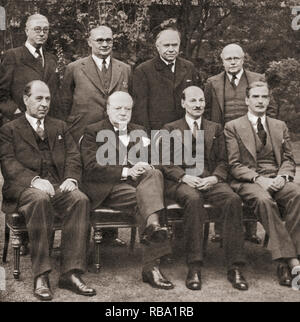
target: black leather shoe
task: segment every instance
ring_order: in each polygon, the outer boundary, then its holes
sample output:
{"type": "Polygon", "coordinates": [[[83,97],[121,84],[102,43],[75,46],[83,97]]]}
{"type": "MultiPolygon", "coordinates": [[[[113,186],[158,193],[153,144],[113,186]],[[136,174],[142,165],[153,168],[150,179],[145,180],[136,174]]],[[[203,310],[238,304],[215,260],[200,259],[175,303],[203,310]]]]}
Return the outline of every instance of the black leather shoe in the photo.
{"type": "Polygon", "coordinates": [[[53,297],[52,294],[50,287],[49,279],[47,274],[44,274],[39,276],[35,279],[34,286],[34,291],[33,293],[35,297],[42,301],[51,301],[53,297]]]}
{"type": "Polygon", "coordinates": [[[189,269],[186,280],[186,287],[191,290],[201,290],[201,273],[200,269],[189,269]]]}
{"type": "Polygon", "coordinates": [[[88,287],[78,274],[72,273],[74,274],[68,274],[64,276],[61,276],[58,283],[58,287],[62,289],[66,289],[71,291],[77,294],[87,296],[92,296],[96,295],[96,291],[92,288],[88,287]]]}
{"type": "Polygon", "coordinates": [[[277,267],[277,274],[279,282],[280,285],[284,286],[291,287],[292,279],[291,271],[288,265],[287,264],[280,263],[277,267]]]}
{"type": "Polygon", "coordinates": [[[156,288],[162,289],[169,290],[174,288],[174,285],[170,281],[165,278],[159,269],[159,267],[158,266],[154,266],[151,270],[146,270],[148,271],[143,270],[142,275],[143,282],[148,283],[153,287],[156,288]]]}
{"type": "Polygon", "coordinates": [[[148,243],[146,242],[151,242],[158,243],[163,242],[167,239],[168,235],[168,231],[167,227],[161,227],[160,225],[156,224],[152,224],[148,226],[147,226],[145,230],[144,237],[143,235],[142,241],[148,243]]]}
{"type": "Polygon", "coordinates": [[[20,256],[25,256],[29,254],[29,249],[28,245],[21,245],[20,248],[20,256]]]}
{"type": "Polygon", "coordinates": [[[216,243],[218,243],[222,241],[222,238],[220,234],[216,234],[211,237],[211,242],[216,243]]]}
{"type": "Polygon", "coordinates": [[[248,235],[245,236],[245,240],[255,244],[261,244],[262,241],[260,237],[259,237],[255,234],[251,235],[250,236],[248,235]]]}
{"type": "Polygon", "coordinates": [[[248,285],[245,279],[239,269],[235,268],[236,269],[232,269],[228,270],[227,275],[228,280],[230,281],[233,287],[239,290],[244,291],[248,290],[248,285]]]}

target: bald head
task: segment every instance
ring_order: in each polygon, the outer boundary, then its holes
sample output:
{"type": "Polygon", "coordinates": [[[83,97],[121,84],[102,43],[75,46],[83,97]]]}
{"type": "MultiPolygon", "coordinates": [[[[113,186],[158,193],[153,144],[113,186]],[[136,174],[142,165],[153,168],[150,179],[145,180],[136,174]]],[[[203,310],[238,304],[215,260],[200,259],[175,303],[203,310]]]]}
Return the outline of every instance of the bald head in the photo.
{"type": "Polygon", "coordinates": [[[107,114],[109,118],[112,125],[118,128],[121,128],[125,126],[130,122],[132,111],[133,104],[133,100],[132,97],[126,92],[118,91],[110,95],[107,102],[107,114]]]}
{"type": "Polygon", "coordinates": [[[37,21],[42,21],[47,23],[48,25],[49,23],[47,17],[44,16],[40,14],[36,14],[29,16],[26,22],[26,28],[28,28],[32,22],[37,21]]]}
{"type": "Polygon", "coordinates": [[[93,37],[95,33],[100,32],[107,33],[111,34],[112,37],[113,34],[112,29],[110,27],[103,25],[96,27],[90,30],[90,37],[93,37]]]}
{"type": "Polygon", "coordinates": [[[235,44],[229,44],[223,48],[221,55],[221,60],[222,58],[224,68],[226,72],[232,74],[236,74],[243,68],[244,58],[244,52],[242,48],[239,45],[235,44]]]}
{"type": "Polygon", "coordinates": [[[182,107],[186,110],[186,114],[191,118],[195,120],[199,119],[202,115],[204,113],[205,105],[205,99],[203,90],[199,87],[195,86],[189,86],[183,91],[182,96],[182,107]]]}

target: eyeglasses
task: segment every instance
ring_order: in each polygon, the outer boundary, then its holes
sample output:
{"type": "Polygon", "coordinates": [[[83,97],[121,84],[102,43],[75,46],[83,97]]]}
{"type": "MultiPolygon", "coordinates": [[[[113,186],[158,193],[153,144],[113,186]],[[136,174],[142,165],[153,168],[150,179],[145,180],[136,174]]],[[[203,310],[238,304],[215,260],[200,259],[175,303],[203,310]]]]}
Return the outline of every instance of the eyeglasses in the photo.
{"type": "Polygon", "coordinates": [[[49,32],[49,28],[47,27],[43,28],[39,27],[35,27],[32,29],[36,32],[34,33],[40,34],[43,30],[43,34],[44,32],[45,34],[49,32]]]}
{"type": "Polygon", "coordinates": [[[102,39],[104,38],[99,38],[97,39],[91,39],[94,41],[98,43],[99,44],[103,44],[105,42],[109,44],[112,44],[113,43],[113,39],[111,38],[102,39]]]}
{"type": "Polygon", "coordinates": [[[231,62],[232,61],[237,62],[241,60],[243,58],[241,57],[230,57],[223,59],[227,62],[231,62]]]}

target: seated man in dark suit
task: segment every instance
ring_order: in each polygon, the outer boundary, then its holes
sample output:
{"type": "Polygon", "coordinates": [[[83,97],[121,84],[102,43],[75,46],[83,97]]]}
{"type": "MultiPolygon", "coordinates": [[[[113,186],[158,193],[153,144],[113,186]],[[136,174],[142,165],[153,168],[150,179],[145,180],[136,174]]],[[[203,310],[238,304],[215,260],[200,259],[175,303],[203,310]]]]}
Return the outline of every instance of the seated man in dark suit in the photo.
{"type": "Polygon", "coordinates": [[[229,122],[225,125],[225,132],[229,165],[233,178],[232,187],[241,197],[243,201],[252,207],[270,238],[269,247],[271,251],[273,260],[279,261],[277,272],[280,285],[291,286],[292,280],[291,272],[294,267],[299,266],[299,261],[296,257],[300,255],[300,187],[293,182],[296,168],[287,126],[284,122],[268,117],[266,113],[270,100],[268,84],[260,81],[251,83],[247,89],[245,101],[248,107],[248,113],[244,116],[229,122]],[[278,206],[285,208],[285,214],[280,213],[278,206]],[[283,215],[285,223],[281,220],[283,215]]]}
{"type": "Polygon", "coordinates": [[[110,96],[107,103],[107,110],[108,118],[94,124],[87,126],[81,144],[81,152],[84,170],[83,177],[84,190],[90,198],[93,209],[101,205],[120,210],[124,210],[137,215],[137,219],[139,223],[139,231],[142,237],[143,245],[143,281],[154,287],[164,289],[173,289],[173,284],[164,277],[160,271],[158,266],[160,258],[170,253],[170,247],[167,240],[167,229],[161,226],[160,218],[164,211],[163,178],[162,173],[144,161],[134,161],[131,148],[134,134],[138,131],[143,131],[139,141],[143,149],[147,150],[150,142],[143,127],[130,123],[133,101],[129,93],[117,91],[110,96]],[[108,158],[104,155],[108,152],[108,158]],[[108,138],[107,142],[103,141],[108,138]]]}
{"type": "Polygon", "coordinates": [[[191,86],[183,90],[182,101],[182,106],[186,111],[185,117],[174,122],[166,124],[164,128],[170,133],[175,133],[179,140],[177,145],[176,140],[172,149],[170,166],[163,166],[166,182],[165,190],[167,197],[174,200],[184,207],[184,232],[186,257],[189,270],[186,280],[186,287],[192,290],[201,290],[201,267],[203,259],[203,226],[206,215],[206,211],[203,205],[206,200],[218,208],[223,220],[224,249],[228,271],[228,279],[234,287],[240,290],[247,290],[248,286],[240,270],[240,266],[244,264],[242,213],[242,202],[238,195],[234,193],[226,182],[227,176],[227,167],[224,136],[221,125],[207,120],[202,117],[205,107],[205,100],[203,91],[199,87],[191,86]],[[203,143],[200,139],[198,130],[204,130],[204,168],[202,175],[197,162],[201,165],[201,161],[187,162],[186,155],[190,154],[195,158],[196,149],[203,143]],[[178,155],[177,150],[182,156],[184,150],[184,160],[181,164],[177,165],[174,155],[178,155]],[[191,141],[187,142],[186,134],[190,135],[191,141]]]}
{"type": "Polygon", "coordinates": [[[67,289],[82,295],[92,296],[96,294],[95,290],[86,286],[80,276],[86,269],[86,245],[89,222],[89,199],[77,188],[81,178],[81,163],[80,156],[73,138],[66,130],[66,124],[59,120],[47,116],[50,104],[50,92],[48,87],[43,81],[32,81],[24,87],[24,101],[27,113],[19,118],[4,125],[0,130],[0,156],[2,172],[4,179],[3,198],[15,203],[17,211],[25,216],[31,247],[30,247],[34,280],[34,295],[41,300],[52,300],[52,295],[48,275],[51,270],[51,265],[49,251],[54,215],[61,217],[63,221],[61,245],[61,274],[58,287],[67,289]]]}

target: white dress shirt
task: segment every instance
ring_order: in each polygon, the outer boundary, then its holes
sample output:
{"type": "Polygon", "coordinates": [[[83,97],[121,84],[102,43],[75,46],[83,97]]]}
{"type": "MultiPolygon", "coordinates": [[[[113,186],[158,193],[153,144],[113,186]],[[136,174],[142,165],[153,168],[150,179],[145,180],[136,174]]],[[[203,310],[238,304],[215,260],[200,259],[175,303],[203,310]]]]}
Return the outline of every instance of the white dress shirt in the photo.
{"type": "MultiPolygon", "coordinates": [[[[236,75],[236,78],[234,82],[236,87],[237,86],[238,86],[239,83],[244,71],[242,68],[236,75]]],[[[227,75],[230,81],[231,82],[233,75],[229,73],[227,73],[227,75]]]]}
{"type": "MultiPolygon", "coordinates": [[[[259,117],[254,115],[254,114],[249,111],[248,111],[247,115],[250,122],[254,129],[256,133],[258,132],[257,128],[257,124],[258,120],[259,117]]],[[[267,132],[266,123],[266,115],[264,115],[260,117],[261,119],[262,124],[266,132],[267,132]]]]}
{"type": "MultiPolygon", "coordinates": [[[[96,56],[97,55],[92,55],[92,57],[97,66],[100,71],[102,71],[103,64],[103,60],[105,59],[102,59],[96,56]]],[[[110,56],[109,56],[105,58],[106,64],[106,65],[107,70],[110,64],[111,58],[110,56]]]]}
{"type": "MultiPolygon", "coordinates": [[[[37,59],[39,56],[36,52],[36,50],[38,49],[33,46],[27,41],[26,40],[25,46],[33,56],[37,59]]],[[[39,49],[39,51],[41,56],[43,60],[43,66],[44,64],[44,59],[43,50],[41,46],[39,49]]]]}
{"type": "Polygon", "coordinates": [[[186,113],[185,118],[187,123],[193,134],[194,124],[195,120],[196,121],[198,126],[198,130],[200,130],[201,127],[202,117],[201,117],[196,120],[192,118],[187,114],[186,113]]]}
{"type": "MultiPolygon", "coordinates": [[[[37,121],[40,120],[31,116],[26,112],[25,111],[25,116],[28,121],[29,122],[31,126],[34,130],[36,133],[37,127],[37,121]]],[[[40,123],[40,127],[44,130],[44,119],[40,119],[41,125],[40,123]]]]}

